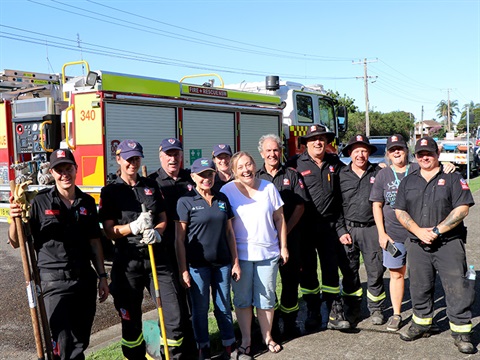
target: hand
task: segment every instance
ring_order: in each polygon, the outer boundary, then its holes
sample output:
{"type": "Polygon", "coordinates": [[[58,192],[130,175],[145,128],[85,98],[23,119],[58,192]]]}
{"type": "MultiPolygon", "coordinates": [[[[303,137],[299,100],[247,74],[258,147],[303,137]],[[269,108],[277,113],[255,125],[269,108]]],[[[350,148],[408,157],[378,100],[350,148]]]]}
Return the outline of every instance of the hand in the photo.
{"type": "Polygon", "coordinates": [[[162,240],[161,235],[154,229],[145,229],[143,233],[143,235],[142,240],[139,241],[144,244],[151,245],[149,244],[160,243],[162,240]]]}
{"type": "Polygon", "coordinates": [[[442,164],[443,166],[443,172],[447,174],[453,173],[456,169],[456,167],[453,163],[449,162],[446,162],[442,164]]]}
{"type": "Polygon", "coordinates": [[[22,209],[21,205],[15,202],[14,201],[14,197],[12,196],[11,195],[9,199],[10,205],[10,216],[13,218],[22,216],[22,209]]]}
{"type": "Polygon", "coordinates": [[[339,239],[340,242],[344,245],[350,245],[352,244],[352,240],[351,235],[347,233],[347,234],[342,235],[339,239]]]}
{"type": "Polygon", "coordinates": [[[104,302],[108,297],[109,293],[109,288],[107,280],[108,279],[103,277],[101,278],[100,278],[98,286],[98,298],[100,303],[104,302]]]}
{"type": "Polygon", "coordinates": [[[152,229],[153,227],[153,215],[151,211],[147,211],[149,212],[141,212],[138,218],[134,221],[129,224],[131,231],[132,234],[135,235],[141,234],[147,229],[152,229]]]}
{"type": "Polygon", "coordinates": [[[433,232],[433,228],[420,228],[415,234],[423,243],[428,244],[432,244],[434,240],[439,236],[433,232]]]}
{"type": "Polygon", "coordinates": [[[186,270],[181,273],[181,277],[182,285],[186,288],[190,288],[191,286],[191,278],[189,272],[186,270]]]}
{"type": "Polygon", "coordinates": [[[379,234],[379,243],[381,248],[385,250],[386,250],[387,244],[389,241],[393,243],[394,243],[393,239],[391,239],[389,235],[385,233],[381,234],[379,234]]]}
{"type": "Polygon", "coordinates": [[[280,257],[283,261],[283,265],[285,265],[288,261],[289,257],[289,253],[287,248],[285,247],[280,249],[280,257]]]}
{"type": "Polygon", "coordinates": [[[236,263],[232,266],[231,275],[233,280],[235,281],[239,281],[241,277],[241,269],[238,263],[236,263]]]}

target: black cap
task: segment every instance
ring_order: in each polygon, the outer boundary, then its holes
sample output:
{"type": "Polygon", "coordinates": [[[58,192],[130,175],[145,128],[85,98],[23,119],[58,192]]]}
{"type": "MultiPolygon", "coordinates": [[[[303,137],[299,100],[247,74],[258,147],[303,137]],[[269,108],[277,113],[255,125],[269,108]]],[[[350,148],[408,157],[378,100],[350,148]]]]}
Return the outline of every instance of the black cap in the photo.
{"type": "Polygon", "coordinates": [[[373,145],[370,144],[368,137],[365,136],[360,134],[358,134],[351,137],[347,145],[342,150],[342,154],[347,157],[349,156],[349,152],[352,148],[354,145],[359,144],[365,145],[369,150],[370,154],[374,153],[377,149],[377,147],[373,145]]]}
{"type": "Polygon", "coordinates": [[[335,136],[334,132],[329,132],[325,126],[315,124],[308,127],[306,135],[305,135],[300,138],[301,140],[301,144],[306,144],[309,138],[314,137],[320,135],[325,135],[327,138],[327,142],[330,143],[334,140],[335,136]]]}
{"type": "Polygon", "coordinates": [[[50,167],[48,168],[52,169],[61,164],[67,163],[68,164],[72,164],[76,166],[77,165],[73,154],[70,150],[66,149],[59,149],[54,151],[53,151],[50,157],[50,167]]]}
{"type": "Polygon", "coordinates": [[[422,151],[426,151],[434,153],[438,153],[438,146],[436,142],[433,138],[429,137],[424,137],[419,139],[416,143],[415,148],[415,154],[422,151]]]}
{"type": "Polygon", "coordinates": [[[386,148],[388,150],[392,148],[393,147],[402,147],[406,149],[407,149],[407,145],[402,135],[398,134],[395,134],[389,137],[388,136],[386,148]]]}

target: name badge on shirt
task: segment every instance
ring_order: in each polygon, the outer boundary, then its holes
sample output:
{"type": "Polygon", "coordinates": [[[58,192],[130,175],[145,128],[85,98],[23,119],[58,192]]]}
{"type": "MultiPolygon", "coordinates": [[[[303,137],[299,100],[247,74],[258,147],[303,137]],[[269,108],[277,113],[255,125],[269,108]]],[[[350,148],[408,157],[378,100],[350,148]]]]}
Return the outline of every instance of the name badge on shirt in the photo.
{"type": "Polygon", "coordinates": [[[79,209],[79,213],[80,215],[84,215],[84,216],[88,215],[87,209],[83,207],[80,207],[79,209]]]}
{"type": "Polygon", "coordinates": [[[153,194],[152,190],[149,188],[145,188],[144,191],[145,195],[150,196],[153,194]]]}
{"type": "Polygon", "coordinates": [[[438,182],[438,186],[444,186],[445,184],[445,179],[439,179],[438,182]]]}
{"type": "Polygon", "coordinates": [[[370,182],[372,185],[375,181],[375,177],[373,176],[371,177],[370,178],[370,182]]]}
{"type": "Polygon", "coordinates": [[[60,210],[46,209],[45,211],[45,215],[52,215],[50,216],[60,215],[60,210]]]}
{"type": "Polygon", "coordinates": [[[283,185],[285,186],[289,186],[290,184],[290,180],[288,179],[283,179],[283,185]]]}
{"type": "Polygon", "coordinates": [[[302,172],[301,173],[302,176],[310,175],[311,174],[311,170],[307,170],[302,172]]]}

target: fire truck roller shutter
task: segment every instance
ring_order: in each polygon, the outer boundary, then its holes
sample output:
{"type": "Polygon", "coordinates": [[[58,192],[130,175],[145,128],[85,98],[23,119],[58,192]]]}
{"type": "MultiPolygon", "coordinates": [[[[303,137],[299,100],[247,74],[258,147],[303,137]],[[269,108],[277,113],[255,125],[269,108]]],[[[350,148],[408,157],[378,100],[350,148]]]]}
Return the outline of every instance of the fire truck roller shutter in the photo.
{"type": "Polygon", "coordinates": [[[116,147],[120,141],[127,139],[134,139],[141,143],[143,147],[144,159],[142,159],[142,164],[147,166],[149,172],[155,171],[159,166],[159,158],[158,151],[161,140],[168,137],[176,137],[176,108],[170,107],[149,106],[133,104],[128,104],[106,103],[105,109],[106,139],[106,151],[107,175],[112,173],[115,174],[118,168],[115,157],[116,147]]]}
{"type": "Polygon", "coordinates": [[[220,143],[224,143],[230,145],[234,150],[235,146],[235,137],[234,112],[226,112],[194,110],[185,110],[183,116],[183,134],[184,156],[184,167],[189,168],[195,159],[201,157],[211,157],[213,146],[220,143]]]}
{"type": "Polygon", "coordinates": [[[254,158],[258,169],[263,164],[263,160],[258,151],[258,142],[261,136],[267,134],[272,133],[280,135],[280,124],[279,116],[273,115],[245,114],[241,114],[240,121],[240,142],[241,150],[249,152],[254,158]]]}

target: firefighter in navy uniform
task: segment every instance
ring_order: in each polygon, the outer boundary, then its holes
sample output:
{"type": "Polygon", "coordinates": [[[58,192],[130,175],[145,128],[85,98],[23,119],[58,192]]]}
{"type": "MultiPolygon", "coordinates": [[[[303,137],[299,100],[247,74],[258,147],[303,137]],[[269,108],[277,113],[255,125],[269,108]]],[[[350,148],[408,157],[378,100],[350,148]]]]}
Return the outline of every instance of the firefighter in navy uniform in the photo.
{"type": "Polygon", "coordinates": [[[467,271],[465,245],[467,232],[462,220],[468,215],[469,207],[475,204],[468,185],[459,173],[445,174],[438,160],[439,153],[437,143],[431,137],[425,137],[418,140],[415,147],[415,156],[420,168],[403,179],[399,187],[394,208],[398,220],[412,234],[406,243],[413,313],[411,325],[399,334],[402,340],[411,341],[422,337],[432,326],[434,308],[433,289],[437,272],[441,279],[445,294],[447,306],[446,312],[449,319],[451,333],[460,352],[468,354],[477,352],[469,337],[472,330],[471,311],[475,296],[475,282],[464,277],[467,271]]]}
{"type": "Polygon", "coordinates": [[[294,167],[303,177],[311,201],[307,202],[305,206],[303,233],[304,240],[301,244],[301,256],[302,260],[300,278],[300,288],[307,305],[308,313],[304,328],[308,331],[315,330],[321,323],[320,310],[321,300],[325,301],[329,315],[327,325],[328,329],[345,330],[350,328],[350,323],[346,321],[340,294],[338,267],[338,254],[340,247],[336,230],[336,223],[341,213],[341,197],[338,176],[339,171],[343,164],[335,154],[326,153],[326,146],[334,140],[334,133],[326,131],[325,127],[321,125],[311,125],[308,129],[306,135],[301,138],[302,143],[306,145],[307,150],[294,161],[288,162],[287,166],[294,167]],[[320,260],[322,276],[322,286],[320,287],[317,272],[317,253],[320,260]],[[322,292],[322,297],[320,297],[320,288],[322,292]]]}
{"type": "MultiPolygon", "coordinates": [[[[55,187],[41,190],[31,202],[30,224],[34,247],[37,254],[37,261],[45,305],[52,336],[54,355],[55,359],[85,360],[84,351],[88,346],[96,308],[97,276],[99,277],[98,294],[100,303],[105,301],[109,293],[100,238],[100,228],[94,199],[75,186],[77,167],[73,154],[68,150],[55,150],[50,157],[50,172],[55,180],[55,187]],[[91,267],[91,259],[96,271],[91,267]]],[[[9,240],[14,248],[19,247],[14,221],[9,227],[9,240]]],[[[11,217],[21,216],[22,211],[19,205],[13,202],[13,196],[10,200],[11,217]]]]}
{"type": "Polygon", "coordinates": [[[153,244],[153,248],[167,334],[167,341],[171,359],[181,359],[184,351],[182,321],[185,318],[181,312],[178,295],[179,285],[165,245],[161,238],[166,226],[165,205],[156,182],[138,174],[143,154],[143,147],[135,140],[124,140],[118,145],[116,159],[120,167],[120,175],[115,182],[104,187],[101,192],[101,200],[100,215],[106,235],[115,242],[115,254],[111,275],[111,292],[114,298],[114,304],[121,318],[122,328],[122,352],[127,359],[145,359],[146,347],[142,331],[142,305],[144,288],[148,289],[153,298],[155,297],[151,266],[149,258],[148,244],[153,244]],[[142,212],[142,204],[146,206],[147,212],[142,212]]]}
{"type": "Polygon", "coordinates": [[[264,166],[256,172],[258,178],[267,180],[273,183],[279,192],[284,203],[284,214],[287,227],[287,245],[289,253],[289,260],[286,264],[279,267],[282,284],[282,288],[281,299],[279,309],[275,311],[274,328],[280,316],[283,320],[284,326],[284,338],[287,339],[299,336],[300,332],[296,324],[296,320],[299,309],[298,298],[298,293],[300,270],[300,253],[301,229],[298,225],[304,212],[304,204],[308,199],[306,190],[301,177],[296,170],[282,165],[280,161],[282,145],[281,139],[276,134],[270,134],[260,137],[258,149],[264,161],[264,166]]]}
{"type": "Polygon", "coordinates": [[[367,304],[370,314],[370,319],[374,325],[381,325],[385,322],[383,313],[386,297],[383,278],[385,270],[383,263],[383,253],[378,241],[378,234],[373,215],[372,205],[369,199],[370,193],[377,174],[381,169],[379,165],[368,162],[369,155],[378,149],[369,143],[369,138],[359,134],[352,137],[342,152],[346,156],[350,156],[352,160],[348,166],[344,166],[339,174],[342,199],[343,215],[337,225],[337,231],[340,241],[343,245],[343,252],[340,257],[340,264],[344,278],[342,283],[344,300],[348,307],[347,317],[352,324],[356,324],[360,319],[360,307],[363,293],[359,274],[360,260],[360,251],[362,254],[367,275],[367,304]]]}

